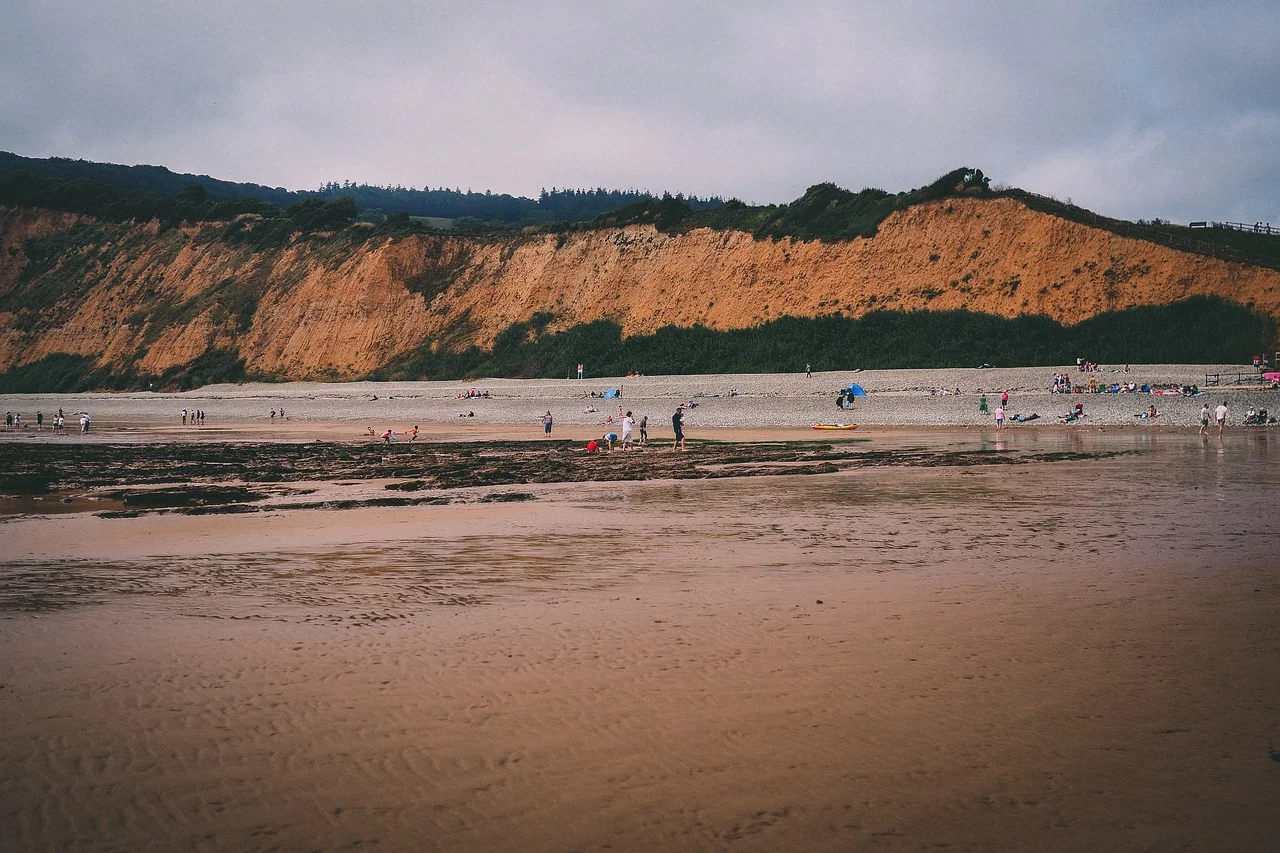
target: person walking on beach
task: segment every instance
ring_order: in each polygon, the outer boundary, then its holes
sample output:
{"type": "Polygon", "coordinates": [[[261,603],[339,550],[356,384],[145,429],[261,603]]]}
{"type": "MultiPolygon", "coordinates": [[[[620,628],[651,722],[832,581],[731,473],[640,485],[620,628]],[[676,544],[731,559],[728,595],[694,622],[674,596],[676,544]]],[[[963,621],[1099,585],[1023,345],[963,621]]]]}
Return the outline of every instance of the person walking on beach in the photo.
{"type": "Polygon", "coordinates": [[[1206,436],[1208,435],[1208,428],[1210,420],[1210,410],[1207,402],[1203,404],[1200,415],[1200,427],[1199,434],[1206,436]]]}
{"type": "Polygon", "coordinates": [[[547,438],[551,438],[553,425],[553,417],[551,412],[548,409],[541,419],[544,427],[544,436],[547,438]]]}
{"type": "Polygon", "coordinates": [[[633,433],[634,421],[632,412],[628,410],[623,417],[622,422],[622,426],[621,445],[624,450],[633,450],[633,433]]]}
{"type": "Polygon", "coordinates": [[[187,424],[188,410],[185,408],[181,410],[181,422],[184,426],[187,424]]]}
{"type": "Polygon", "coordinates": [[[812,378],[811,369],[811,365],[808,363],[806,363],[806,378],[812,378]]]}
{"type": "Polygon", "coordinates": [[[36,418],[37,430],[42,429],[43,421],[43,416],[42,411],[38,410],[36,418]]]}
{"type": "Polygon", "coordinates": [[[639,423],[640,445],[647,445],[647,415],[641,417],[641,419],[639,423]]]}
{"type": "Polygon", "coordinates": [[[1216,408],[1215,413],[1219,436],[1223,436],[1228,410],[1227,403],[1225,400],[1216,408]]]}
{"type": "Polygon", "coordinates": [[[1005,416],[1005,412],[1003,406],[997,406],[994,413],[995,422],[998,432],[1002,430],[1003,423],[1005,416]]]}
{"type": "Polygon", "coordinates": [[[1002,391],[1001,398],[1001,407],[1007,407],[1009,400],[1009,395],[1007,389],[1002,391]]]}
{"type": "Polygon", "coordinates": [[[683,406],[678,406],[672,417],[672,422],[675,438],[672,448],[673,451],[678,450],[685,452],[685,436],[683,430],[683,406]]]}
{"type": "Polygon", "coordinates": [[[418,437],[419,431],[418,425],[414,425],[408,434],[410,435],[410,442],[416,441],[418,437]]]}

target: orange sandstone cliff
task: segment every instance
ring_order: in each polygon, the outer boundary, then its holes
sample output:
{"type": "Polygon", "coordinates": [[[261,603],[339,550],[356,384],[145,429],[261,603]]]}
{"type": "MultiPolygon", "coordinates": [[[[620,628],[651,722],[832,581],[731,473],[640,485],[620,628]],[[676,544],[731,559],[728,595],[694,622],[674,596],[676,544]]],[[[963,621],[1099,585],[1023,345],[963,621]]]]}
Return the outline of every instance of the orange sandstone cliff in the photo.
{"type": "Polygon", "coordinates": [[[1280,271],[1192,254],[1033,211],[1017,200],[973,198],[921,204],[889,215],[874,238],[835,243],[755,240],[745,232],[702,229],[670,235],[645,226],[485,239],[417,234],[356,240],[338,235],[259,250],[217,239],[217,224],[161,230],[155,225],[100,223],[85,216],[0,207],[0,371],[55,353],[90,355],[102,366],[125,366],[152,373],[189,362],[211,348],[232,349],[244,357],[249,370],[283,379],[356,378],[425,343],[439,348],[487,347],[508,324],[551,311],[551,332],[598,319],[615,320],[629,336],[671,325],[738,329],[783,316],[860,315],[875,309],[966,309],[1008,317],[1037,313],[1071,324],[1105,311],[1179,301],[1195,295],[1216,295],[1280,319],[1280,271]]]}

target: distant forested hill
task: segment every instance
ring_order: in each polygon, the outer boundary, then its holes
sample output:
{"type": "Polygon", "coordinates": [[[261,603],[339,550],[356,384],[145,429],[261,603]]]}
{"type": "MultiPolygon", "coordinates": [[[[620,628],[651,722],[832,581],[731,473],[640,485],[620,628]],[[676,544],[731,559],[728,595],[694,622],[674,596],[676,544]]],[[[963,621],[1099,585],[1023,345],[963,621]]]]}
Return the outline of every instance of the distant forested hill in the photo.
{"type": "MultiPolygon", "coordinates": [[[[145,193],[174,198],[185,188],[198,183],[212,201],[253,198],[285,209],[307,199],[353,198],[359,211],[379,211],[387,216],[403,212],[412,216],[454,218],[468,217],[485,222],[532,224],[590,219],[602,213],[655,197],[645,190],[561,189],[543,190],[538,199],[445,187],[416,189],[412,187],[357,184],[350,182],[328,182],[316,190],[291,190],[257,184],[223,181],[209,176],[174,172],[164,167],[145,165],[129,166],[63,158],[31,158],[0,151],[0,177],[22,171],[49,179],[98,181],[124,193],[145,193]]],[[[702,198],[680,194],[675,196],[694,210],[717,208],[724,202],[720,197],[702,198]]]]}

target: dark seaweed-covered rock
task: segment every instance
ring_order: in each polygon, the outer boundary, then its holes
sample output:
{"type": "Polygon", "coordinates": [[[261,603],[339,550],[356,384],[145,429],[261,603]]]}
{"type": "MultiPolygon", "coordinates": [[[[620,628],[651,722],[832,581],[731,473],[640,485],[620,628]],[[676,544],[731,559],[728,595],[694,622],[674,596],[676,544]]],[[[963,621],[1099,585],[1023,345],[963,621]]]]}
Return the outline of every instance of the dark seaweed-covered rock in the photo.
{"type": "Polygon", "coordinates": [[[125,506],[150,508],[169,507],[198,507],[227,504],[238,504],[262,499],[264,495],[241,486],[211,486],[202,485],[195,486],[155,489],[143,491],[121,493],[125,506]]]}

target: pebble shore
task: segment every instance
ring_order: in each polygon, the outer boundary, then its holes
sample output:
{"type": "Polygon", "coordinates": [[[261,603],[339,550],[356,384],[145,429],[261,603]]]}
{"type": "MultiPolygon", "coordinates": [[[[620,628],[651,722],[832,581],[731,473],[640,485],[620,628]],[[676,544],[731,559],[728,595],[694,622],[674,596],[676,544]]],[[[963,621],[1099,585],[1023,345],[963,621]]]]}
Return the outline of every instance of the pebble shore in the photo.
{"type": "Polygon", "coordinates": [[[1206,374],[1248,372],[1248,368],[1232,365],[1132,365],[1128,373],[1113,368],[1085,374],[1072,367],[880,370],[776,374],[728,374],[560,379],[477,379],[469,381],[314,383],[215,385],[184,393],[100,393],[57,395],[2,395],[4,409],[21,412],[31,422],[37,408],[48,416],[60,407],[69,413],[88,409],[97,420],[172,420],[184,409],[202,409],[219,422],[266,420],[270,410],[283,408],[291,421],[333,421],[398,427],[413,423],[447,423],[472,412],[475,424],[533,424],[549,409],[560,426],[601,424],[622,405],[638,418],[645,414],[655,427],[667,424],[677,404],[696,403],[685,415],[688,428],[807,427],[816,423],[855,423],[878,426],[991,426],[993,417],[978,410],[982,393],[993,412],[1003,389],[1010,393],[1007,417],[1037,413],[1040,419],[1011,427],[1021,429],[1059,425],[1059,416],[1082,402],[1086,418],[1064,428],[1115,427],[1198,427],[1201,405],[1228,402],[1230,423],[1239,425],[1250,405],[1280,415],[1280,392],[1259,387],[1205,387],[1206,374]],[[1102,386],[1120,382],[1159,387],[1198,385],[1206,392],[1195,398],[1144,393],[1050,394],[1054,372],[1066,372],[1077,385],[1086,387],[1091,376],[1102,386]],[[852,382],[862,385],[869,395],[842,412],[835,403],[838,390],[852,382]],[[588,395],[617,387],[623,393],[620,400],[594,398],[588,395]],[[1156,421],[1135,417],[1154,404],[1161,415],[1156,421]],[[490,394],[488,398],[457,398],[471,389],[490,394]]]}

